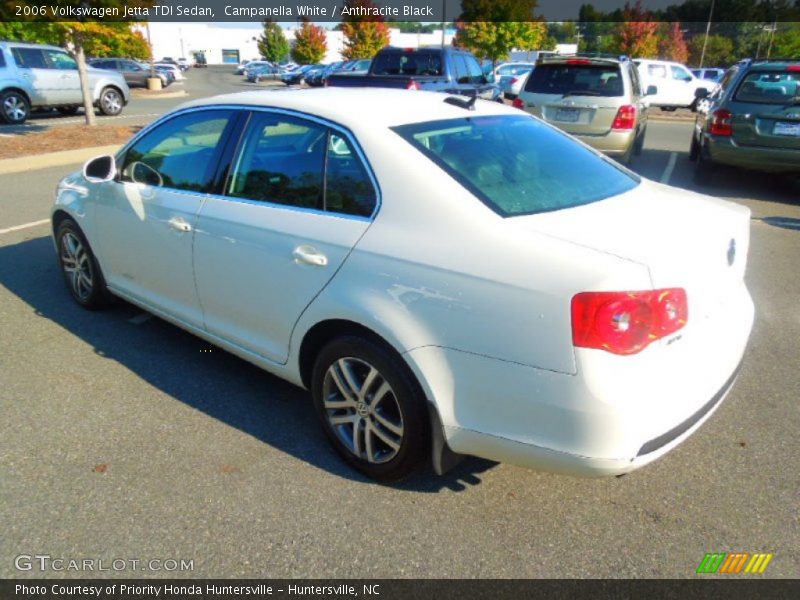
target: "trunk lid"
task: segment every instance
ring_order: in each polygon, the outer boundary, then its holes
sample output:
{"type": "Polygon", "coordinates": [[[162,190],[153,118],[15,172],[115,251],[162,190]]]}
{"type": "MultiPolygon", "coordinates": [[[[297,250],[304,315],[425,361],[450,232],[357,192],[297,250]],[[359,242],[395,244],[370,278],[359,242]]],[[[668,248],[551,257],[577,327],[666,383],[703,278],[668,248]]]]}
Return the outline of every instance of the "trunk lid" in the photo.
{"type": "Polygon", "coordinates": [[[649,268],[653,288],[682,287],[688,292],[690,315],[710,316],[717,304],[725,300],[728,291],[741,284],[744,276],[749,242],[750,210],[743,206],[645,180],[636,188],[619,196],[579,207],[535,215],[514,218],[518,226],[644,265],[649,268]]]}

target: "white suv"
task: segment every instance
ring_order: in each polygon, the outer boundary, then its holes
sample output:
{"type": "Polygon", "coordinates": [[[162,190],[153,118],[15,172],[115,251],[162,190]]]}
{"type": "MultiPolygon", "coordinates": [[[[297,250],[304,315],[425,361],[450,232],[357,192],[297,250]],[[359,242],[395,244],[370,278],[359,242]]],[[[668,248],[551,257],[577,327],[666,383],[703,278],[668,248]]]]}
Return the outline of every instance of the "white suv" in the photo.
{"type": "MultiPolygon", "coordinates": [[[[74,114],[84,102],[75,59],[63,49],[55,46],[0,41],[0,122],[15,125],[23,124],[33,108],[56,108],[63,114],[74,114]]],[[[94,105],[105,115],[113,116],[118,115],[129,101],[130,91],[122,74],[86,66],[94,105]]]]}
{"type": "Polygon", "coordinates": [[[650,105],[659,107],[663,110],[674,110],[678,108],[685,108],[696,109],[696,91],[703,88],[710,94],[716,86],[714,82],[698,78],[685,66],[679,63],[659,60],[636,59],[632,61],[637,65],[644,88],[651,85],[656,86],[657,94],[648,97],[650,105]]]}

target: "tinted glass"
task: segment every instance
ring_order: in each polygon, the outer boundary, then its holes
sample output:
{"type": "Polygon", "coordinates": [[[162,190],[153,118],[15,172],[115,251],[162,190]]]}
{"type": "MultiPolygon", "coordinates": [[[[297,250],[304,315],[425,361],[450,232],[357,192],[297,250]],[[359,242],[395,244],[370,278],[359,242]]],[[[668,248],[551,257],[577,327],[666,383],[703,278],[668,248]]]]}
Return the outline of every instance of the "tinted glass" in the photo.
{"type": "Polygon", "coordinates": [[[460,84],[469,83],[469,75],[466,63],[463,55],[456,54],[452,56],[452,60],[455,71],[456,82],[460,84]]]}
{"type": "Polygon", "coordinates": [[[0,68],[4,67],[6,66],[4,54],[2,49],[0,49],[0,68]]]}
{"type": "Polygon", "coordinates": [[[217,146],[233,112],[225,110],[210,110],[190,113],[173,118],[149,133],[139,140],[126,152],[120,177],[125,181],[192,191],[208,191],[215,167],[212,162],[217,146]]]}
{"type": "Polygon", "coordinates": [[[439,76],[443,74],[442,69],[441,51],[413,51],[411,52],[383,52],[378,54],[374,60],[372,72],[378,75],[424,75],[439,76]]]}
{"type": "Polygon", "coordinates": [[[735,93],[734,101],[763,104],[785,104],[800,103],[800,72],[756,71],[751,71],[743,79],[735,93]]]}
{"type": "Polygon", "coordinates": [[[328,152],[326,168],[325,209],[332,212],[364,216],[370,216],[374,210],[376,203],[375,189],[359,157],[346,138],[331,132],[328,145],[328,152]]]}
{"type": "Polygon", "coordinates": [[[529,116],[490,116],[447,120],[401,126],[393,129],[501,216],[513,216],[552,211],[586,204],[623,193],[638,186],[639,180],[607,159],[577,143],[565,134],[529,116]]]}
{"type": "Polygon", "coordinates": [[[21,68],[47,68],[47,65],[45,61],[44,54],[41,49],[23,48],[16,47],[18,48],[12,48],[12,55],[17,66],[21,68]]]}
{"type": "Polygon", "coordinates": [[[483,74],[479,64],[475,58],[471,56],[465,55],[464,58],[466,65],[469,78],[470,77],[471,81],[476,83],[482,80],[483,74]]]}
{"type": "Polygon", "coordinates": [[[654,78],[667,78],[667,68],[663,65],[655,65],[651,64],[647,65],[647,69],[649,77],[654,78]]]}
{"type": "Polygon", "coordinates": [[[77,70],[77,64],[75,60],[65,52],[46,50],[45,53],[48,61],[51,68],[63,70],[77,70]]]}
{"type": "Polygon", "coordinates": [[[578,65],[556,64],[543,64],[534,69],[528,78],[525,87],[526,91],[535,93],[569,95],[585,95],[609,97],[623,96],[624,89],[619,66],[615,65],[578,65]]]}
{"type": "Polygon", "coordinates": [[[254,115],[230,183],[228,194],[237,197],[307,208],[322,209],[323,174],[328,131],[326,127],[295,118],[261,113],[254,115]]]}

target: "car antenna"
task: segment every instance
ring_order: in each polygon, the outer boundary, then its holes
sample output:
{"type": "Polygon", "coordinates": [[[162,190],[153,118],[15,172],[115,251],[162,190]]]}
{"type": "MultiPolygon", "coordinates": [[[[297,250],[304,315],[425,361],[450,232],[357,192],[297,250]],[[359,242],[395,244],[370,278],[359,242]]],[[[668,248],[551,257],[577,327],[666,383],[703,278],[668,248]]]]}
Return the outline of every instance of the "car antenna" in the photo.
{"type": "Polygon", "coordinates": [[[475,111],[475,104],[478,97],[476,93],[468,100],[455,96],[449,96],[443,100],[444,102],[471,111],[475,111]]]}

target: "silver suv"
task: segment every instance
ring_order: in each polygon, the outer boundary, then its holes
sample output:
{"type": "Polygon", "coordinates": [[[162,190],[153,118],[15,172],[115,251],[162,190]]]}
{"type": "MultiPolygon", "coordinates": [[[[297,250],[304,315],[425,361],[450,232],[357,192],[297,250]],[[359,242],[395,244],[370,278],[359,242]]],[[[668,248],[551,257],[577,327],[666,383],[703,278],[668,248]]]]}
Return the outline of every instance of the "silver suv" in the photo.
{"type": "MultiPolygon", "coordinates": [[[[0,41],[0,121],[9,124],[22,124],[28,117],[32,108],[56,108],[63,114],[74,114],[83,103],[81,88],[75,59],[60,47],[14,42],[0,41]]],[[[130,90],[121,74],[91,67],[87,67],[94,105],[105,115],[118,115],[129,101],[130,90]]]]}
{"type": "Polygon", "coordinates": [[[623,163],[628,163],[633,154],[641,154],[646,132],[649,104],[646,98],[658,92],[654,86],[644,90],[635,66],[624,56],[587,55],[540,57],[513,105],[539,117],[623,163]]]}

